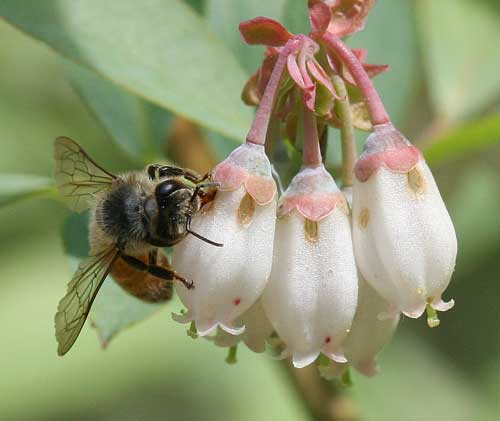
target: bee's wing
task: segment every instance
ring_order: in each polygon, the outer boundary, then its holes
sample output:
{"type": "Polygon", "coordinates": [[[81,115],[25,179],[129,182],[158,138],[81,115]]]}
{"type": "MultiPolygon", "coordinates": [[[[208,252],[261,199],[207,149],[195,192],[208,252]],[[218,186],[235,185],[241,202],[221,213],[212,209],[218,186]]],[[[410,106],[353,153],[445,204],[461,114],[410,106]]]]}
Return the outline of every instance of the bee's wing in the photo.
{"type": "Polygon", "coordinates": [[[55,322],[56,338],[58,342],[58,355],[64,355],[72,346],[76,340],[84,324],[94,300],[103,282],[109,273],[114,262],[118,256],[118,251],[113,247],[92,256],[81,262],[76,272],[68,285],[68,289],[66,294],[59,303],[57,312],[55,316],[55,322]]]}
{"type": "Polygon", "coordinates": [[[56,163],[55,176],[57,186],[61,195],[66,198],[71,209],[80,212],[88,208],[88,200],[98,193],[109,189],[116,176],[108,172],[95,163],[75,141],[65,137],[60,137],[56,139],[54,149],[54,155],[56,163]]]}

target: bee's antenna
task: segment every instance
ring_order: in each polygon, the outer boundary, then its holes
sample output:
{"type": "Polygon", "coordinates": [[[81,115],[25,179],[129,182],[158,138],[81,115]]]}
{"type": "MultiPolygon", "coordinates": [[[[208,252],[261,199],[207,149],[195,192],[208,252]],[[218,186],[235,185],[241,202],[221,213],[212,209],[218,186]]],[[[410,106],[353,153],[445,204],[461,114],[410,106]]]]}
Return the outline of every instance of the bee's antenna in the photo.
{"type": "Polygon", "coordinates": [[[203,241],[214,246],[219,247],[223,247],[223,244],[212,241],[201,235],[189,229],[187,229],[187,232],[193,235],[203,241]]]}

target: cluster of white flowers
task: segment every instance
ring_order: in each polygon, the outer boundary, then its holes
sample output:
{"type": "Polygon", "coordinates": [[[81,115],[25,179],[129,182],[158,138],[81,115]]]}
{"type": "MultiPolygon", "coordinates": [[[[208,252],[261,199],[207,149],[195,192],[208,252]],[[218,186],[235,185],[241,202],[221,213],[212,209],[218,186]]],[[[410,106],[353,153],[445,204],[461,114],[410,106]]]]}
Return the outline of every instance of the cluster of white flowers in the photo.
{"type": "Polygon", "coordinates": [[[449,282],[454,268],[457,246],[454,228],[431,173],[420,152],[391,125],[375,126],[355,167],[355,180],[352,190],[352,205],[323,166],[303,166],[278,201],[270,164],[262,145],[244,143],[213,170],[212,177],[220,186],[214,202],[193,220],[192,229],[210,239],[224,244],[224,248],[216,248],[193,237],[188,238],[174,247],[174,267],[185,278],[195,280],[195,288],[191,290],[178,286],[177,291],[188,312],[174,317],[179,321],[195,323],[198,335],[212,337],[219,346],[232,346],[242,339],[254,352],[263,352],[270,337],[279,338],[283,357],[290,357],[297,368],[312,364],[321,353],[333,362],[327,367],[321,367],[325,376],[340,373],[348,363],[369,376],[376,371],[375,357],[394,332],[401,312],[410,317],[419,317],[427,309],[430,325],[437,324],[436,310],[443,311],[452,307],[453,301],[443,303],[441,296],[449,282]]]}

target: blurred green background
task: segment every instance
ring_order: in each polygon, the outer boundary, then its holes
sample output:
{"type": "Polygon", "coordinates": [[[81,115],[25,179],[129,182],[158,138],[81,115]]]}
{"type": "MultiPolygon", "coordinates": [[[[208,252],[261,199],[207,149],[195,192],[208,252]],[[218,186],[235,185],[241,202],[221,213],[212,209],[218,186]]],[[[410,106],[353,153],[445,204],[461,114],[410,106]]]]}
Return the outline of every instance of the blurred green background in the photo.
{"type": "MultiPolygon", "coordinates": [[[[280,19],[293,31],[306,31],[305,0],[211,0],[199,1],[151,0],[136,2],[1,0],[0,11],[0,55],[0,320],[2,324],[0,370],[0,420],[307,420],[309,416],[277,361],[241,349],[237,366],[224,364],[225,351],[201,340],[195,342],[169,316],[182,307],[175,301],[135,327],[119,335],[104,352],[100,350],[95,331],[87,324],[73,350],[63,359],[57,357],[52,318],[72,272],[61,241],[61,229],[69,211],[54,198],[50,186],[53,138],[61,134],[79,140],[97,161],[113,171],[135,169],[167,152],[169,158],[202,171],[209,168],[243,138],[252,112],[239,101],[240,86],[261,60],[262,48],[243,46],[237,31],[238,21],[262,14],[280,19]],[[66,59],[82,64],[117,84],[112,84],[66,59]]],[[[500,330],[498,326],[500,289],[500,3],[496,0],[379,0],[364,31],[347,41],[351,46],[368,48],[370,61],[390,64],[392,70],[375,81],[397,125],[425,151],[456,226],[459,242],[457,269],[445,298],[455,298],[457,307],[442,315],[439,329],[427,329],[424,320],[403,320],[394,340],[381,355],[382,374],[370,379],[354,375],[355,386],[347,392],[365,420],[494,420],[500,417],[500,330]]],[[[333,136],[330,148],[339,148],[333,136]]]]}

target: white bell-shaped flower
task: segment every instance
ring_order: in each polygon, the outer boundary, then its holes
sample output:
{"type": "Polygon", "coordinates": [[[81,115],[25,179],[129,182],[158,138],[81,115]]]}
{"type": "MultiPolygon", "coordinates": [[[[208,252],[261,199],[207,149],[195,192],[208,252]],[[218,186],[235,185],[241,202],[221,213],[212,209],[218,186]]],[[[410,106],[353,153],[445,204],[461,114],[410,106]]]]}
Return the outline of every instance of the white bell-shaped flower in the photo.
{"type": "Polygon", "coordinates": [[[399,322],[400,314],[393,312],[391,307],[360,275],[359,283],[358,307],[349,333],[344,344],[345,354],[349,363],[341,363],[331,362],[327,365],[319,365],[318,369],[322,377],[328,380],[339,378],[344,374],[348,367],[352,366],[363,375],[371,377],[380,371],[376,360],[377,356],[393,336],[399,322]]]}
{"type": "Polygon", "coordinates": [[[265,286],[271,269],[273,244],[276,215],[276,185],[271,175],[271,166],[262,145],[245,143],[233,151],[229,157],[214,169],[212,177],[220,186],[213,203],[192,220],[191,230],[215,242],[222,243],[224,247],[215,247],[190,235],[174,247],[173,266],[180,275],[194,282],[194,288],[190,290],[176,286],[176,290],[187,311],[184,315],[174,315],[174,319],[181,322],[189,322],[194,321],[199,335],[204,336],[214,332],[218,327],[233,335],[244,333],[244,326],[235,324],[235,320],[254,304],[261,294],[265,286]]]}
{"type": "Polygon", "coordinates": [[[420,152],[399,132],[390,124],[377,126],[367,140],[364,151],[356,164],[353,191],[353,238],[357,264],[363,276],[392,307],[393,313],[401,312],[410,317],[419,318],[427,307],[429,315],[429,326],[439,324],[434,311],[446,311],[454,305],[453,299],[445,304],[440,297],[448,285],[455,265],[457,250],[457,242],[453,224],[431,173],[420,152]]]}
{"type": "Polygon", "coordinates": [[[246,311],[239,317],[235,320],[235,325],[241,326],[245,326],[245,332],[240,335],[232,335],[221,329],[218,329],[217,333],[212,339],[217,346],[224,347],[230,347],[236,345],[241,341],[251,350],[257,353],[263,353],[266,349],[266,342],[273,332],[274,328],[269,321],[263,309],[261,300],[259,299],[246,311]]]}
{"type": "Polygon", "coordinates": [[[378,367],[376,361],[376,356],[391,339],[397,327],[401,314],[392,312],[389,304],[360,276],[359,279],[359,286],[358,305],[351,329],[345,343],[346,354],[350,364],[363,374],[368,376],[372,376],[378,372],[378,367]]]}
{"type": "Polygon", "coordinates": [[[294,178],[280,201],[274,247],[273,268],[262,299],[265,312],[280,338],[285,343],[284,357],[291,356],[295,367],[303,367],[313,362],[321,353],[338,362],[346,362],[343,352],[343,343],[349,331],[356,309],[358,289],[357,271],[352,246],[351,229],[346,200],[325,168],[321,165],[314,167],[304,167],[294,178]]]}

